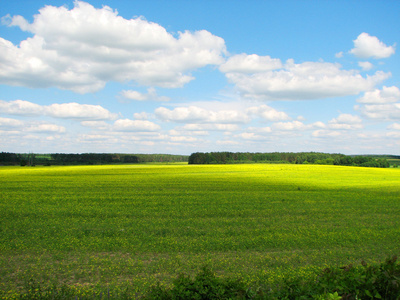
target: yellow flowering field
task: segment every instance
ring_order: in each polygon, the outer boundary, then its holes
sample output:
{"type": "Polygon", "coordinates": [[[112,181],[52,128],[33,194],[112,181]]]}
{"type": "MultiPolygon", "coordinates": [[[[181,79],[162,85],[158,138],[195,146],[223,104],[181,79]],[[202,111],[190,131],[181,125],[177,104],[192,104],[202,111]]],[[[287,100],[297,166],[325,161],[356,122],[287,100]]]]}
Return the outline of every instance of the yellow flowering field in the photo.
{"type": "Polygon", "coordinates": [[[64,284],[75,290],[78,295],[88,295],[106,291],[110,294],[126,291],[132,295],[140,295],[157,282],[167,286],[180,273],[195,274],[206,264],[221,277],[241,277],[249,286],[278,281],[287,276],[308,276],[328,266],[336,266],[360,261],[375,262],[400,252],[400,168],[387,169],[333,166],[278,164],[205,165],[167,164],[163,165],[137,164],[133,165],[43,167],[0,167],[0,298],[9,299],[16,298],[29,281],[33,280],[45,285],[64,284]]]}

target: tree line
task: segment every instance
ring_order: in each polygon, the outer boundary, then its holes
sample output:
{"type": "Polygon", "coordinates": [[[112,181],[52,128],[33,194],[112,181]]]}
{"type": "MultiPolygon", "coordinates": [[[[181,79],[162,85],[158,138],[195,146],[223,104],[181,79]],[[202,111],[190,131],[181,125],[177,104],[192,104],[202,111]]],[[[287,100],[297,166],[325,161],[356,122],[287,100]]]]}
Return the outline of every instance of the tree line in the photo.
{"type": "Polygon", "coordinates": [[[258,153],[242,152],[210,152],[206,153],[200,152],[190,154],[188,162],[190,164],[221,164],[244,163],[281,163],[304,164],[342,165],[347,166],[377,167],[384,168],[391,167],[386,158],[377,158],[373,156],[352,156],[341,154],[334,154],[314,152],[298,152],[300,153],[286,152],[258,153]]]}
{"type": "Polygon", "coordinates": [[[165,162],[188,162],[188,156],[182,155],[158,154],[121,154],[99,153],[90,153],[74,154],[68,153],[38,154],[30,153],[26,154],[2,152],[0,154],[0,165],[19,165],[23,166],[28,165],[32,166],[37,165],[82,165],[105,164],[136,163],[165,162]]]}
{"type": "Polygon", "coordinates": [[[300,153],[286,152],[256,153],[246,152],[210,152],[206,153],[200,152],[193,153],[189,156],[185,155],[155,154],[121,154],[99,153],[86,153],[78,154],[56,153],[50,154],[18,153],[0,152],[0,165],[19,165],[23,166],[28,165],[32,166],[37,165],[79,165],[135,163],[174,162],[187,162],[190,164],[221,164],[244,163],[281,163],[304,164],[313,164],[336,165],[353,166],[376,167],[385,168],[390,167],[389,159],[392,163],[393,167],[397,167],[400,156],[376,156],[366,155],[352,156],[340,154],[334,154],[314,152],[298,152],[300,153]]]}

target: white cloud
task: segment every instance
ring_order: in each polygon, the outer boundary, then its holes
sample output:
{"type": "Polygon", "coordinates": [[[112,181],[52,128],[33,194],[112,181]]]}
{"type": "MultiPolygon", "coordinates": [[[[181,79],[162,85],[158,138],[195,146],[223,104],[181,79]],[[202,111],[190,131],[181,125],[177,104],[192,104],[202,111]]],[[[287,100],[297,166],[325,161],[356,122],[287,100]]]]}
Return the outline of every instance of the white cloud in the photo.
{"type": "Polygon", "coordinates": [[[8,118],[4,118],[0,117],[0,128],[3,130],[21,132],[47,133],[63,133],[67,131],[65,127],[54,124],[39,122],[24,122],[19,120],[8,118]]]}
{"type": "Polygon", "coordinates": [[[288,60],[282,69],[272,71],[249,74],[231,72],[225,73],[228,80],[233,83],[244,97],[249,99],[270,100],[298,100],[317,99],[353,95],[372,89],[377,84],[388,78],[392,74],[379,71],[374,74],[375,75],[362,77],[357,70],[343,70],[339,64],[328,63],[324,62],[306,62],[299,64],[295,64],[293,60],[288,60]]]}
{"type": "Polygon", "coordinates": [[[236,131],[240,129],[239,125],[233,124],[187,124],[182,127],[182,129],[190,131],[196,131],[200,132],[205,131],[236,131]]]}
{"type": "Polygon", "coordinates": [[[146,96],[145,94],[132,90],[124,90],[120,93],[121,95],[121,96],[127,99],[139,101],[144,101],[148,100],[147,94],[146,96]]]}
{"type": "Polygon", "coordinates": [[[116,131],[123,131],[142,132],[146,132],[157,131],[161,129],[161,127],[153,122],[140,120],[121,119],[116,121],[115,122],[113,128],[116,131]]]}
{"type": "Polygon", "coordinates": [[[198,141],[198,139],[193,137],[181,136],[171,136],[170,139],[171,141],[176,142],[193,142],[198,141]]]}
{"type": "Polygon", "coordinates": [[[142,113],[134,113],[133,115],[134,119],[139,120],[147,120],[151,117],[150,116],[149,114],[145,112],[140,112],[142,113]]]}
{"type": "Polygon", "coordinates": [[[312,124],[313,129],[314,128],[326,128],[326,126],[323,122],[319,121],[318,121],[312,124]]]}
{"type": "Polygon", "coordinates": [[[361,67],[363,71],[367,71],[372,69],[374,67],[372,63],[365,61],[361,62],[358,62],[358,65],[361,67]]]}
{"type": "Polygon", "coordinates": [[[250,121],[250,118],[246,114],[239,111],[233,110],[227,110],[215,111],[209,110],[195,106],[191,106],[187,107],[178,107],[172,110],[162,107],[155,109],[155,116],[164,121],[169,122],[197,123],[218,123],[222,124],[237,123],[246,123],[250,121]]]}
{"type": "Polygon", "coordinates": [[[395,86],[388,87],[384,86],[382,90],[376,89],[372,91],[366,92],[363,97],[360,98],[356,101],[362,104],[360,105],[356,105],[354,108],[359,111],[365,117],[371,119],[387,121],[396,120],[400,120],[400,89],[395,86]]]}
{"type": "Polygon", "coordinates": [[[394,123],[390,125],[386,128],[396,130],[400,130],[400,123],[394,123]]]}
{"type": "Polygon", "coordinates": [[[251,132],[262,133],[268,133],[272,132],[272,131],[271,127],[249,127],[248,126],[247,131],[251,132]]]}
{"type": "Polygon", "coordinates": [[[0,128],[2,128],[4,130],[10,129],[14,129],[20,127],[22,127],[24,123],[22,121],[14,119],[8,118],[6,118],[0,117],[0,128]]]}
{"type": "Polygon", "coordinates": [[[94,92],[103,88],[108,81],[116,81],[120,82],[133,81],[143,85],[174,88],[181,87],[193,79],[189,72],[207,65],[219,64],[223,62],[222,55],[226,52],[224,40],[204,30],[193,32],[180,32],[176,38],[159,25],[140,18],[126,20],[108,6],[98,9],[85,2],[75,1],[73,9],[69,10],[65,7],[46,6],[39,10],[39,14],[35,15],[33,23],[29,23],[21,16],[9,17],[9,26],[17,26],[22,30],[32,33],[33,37],[23,41],[17,46],[0,37],[0,83],[33,87],[56,87],[82,93],[94,92]]]}
{"type": "Polygon", "coordinates": [[[389,121],[394,120],[400,120],[400,103],[394,103],[390,104],[368,104],[361,106],[355,106],[355,109],[360,111],[363,116],[370,119],[389,121]]]}
{"type": "Polygon", "coordinates": [[[253,73],[264,72],[276,69],[282,68],[282,64],[280,59],[274,59],[269,56],[259,56],[255,54],[249,55],[243,53],[243,54],[236,55],[231,57],[224,63],[220,65],[220,71],[226,73],[253,73]]]}
{"type": "Polygon", "coordinates": [[[114,142],[112,143],[118,142],[118,139],[113,139],[113,137],[109,135],[99,134],[80,134],[78,138],[80,142],[81,141],[97,142],[95,141],[103,142],[105,141],[110,142],[114,142]]]}
{"type": "Polygon", "coordinates": [[[288,120],[291,118],[284,112],[282,112],[278,111],[271,107],[266,105],[260,105],[262,106],[255,107],[251,107],[246,110],[246,112],[250,114],[254,114],[262,118],[267,121],[279,121],[288,120]]]}
{"type": "Polygon", "coordinates": [[[31,125],[25,129],[29,132],[44,133],[62,133],[66,132],[66,131],[65,127],[54,124],[33,124],[35,125],[31,125]]]}
{"type": "Polygon", "coordinates": [[[360,103],[371,104],[378,104],[393,103],[399,101],[400,101],[400,91],[398,87],[394,86],[389,87],[383,86],[382,90],[376,89],[375,90],[366,92],[363,97],[362,97],[356,100],[360,103]]]}
{"type": "Polygon", "coordinates": [[[209,135],[208,131],[194,130],[189,130],[191,129],[184,130],[184,128],[177,128],[175,129],[169,130],[169,132],[168,132],[170,136],[194,135],[199,136],[205,136],[209,135]]]}
{"type": "Polygon", "coordinates": [[[392,46],[387,46],[376,37],[375,36],[371,36],[367,33],[361,33],[354,42],[354,48],[350,50],[350,54],[351,53],[360,58],[368,58],[372,57],[377,59],[389,57],[395,53],[395,49],[394,45],[392,46]]]}
{"type": "Polygon", "coordinates": [[[169,101],[170,99],[169,97],[163,96],[158,96],[155,89],[153,88],[149,88],[146,93],[141,93],[137,91],[131,90],[124,90],[120,93],[122,97],[123,97],[127,99],[138,101],[169,101]]]}
{"type": "Polygon", "coordinates": [[[350,130],[363,129],[362,120],[359,116],[357,116],[349,114],[340,114],[338,117],[333,119],[328,122],[328,126],[330,129],[343,130],[350,130]]]}
{"type": "Polygon", "coordinates": [[[104,121],[82,121],[80,122],[82,126],[94,128],[101,130],[106,130],[110,128],[110,125],[104,121]]]}
{"type": "Polygon", "coordinates": [[[239,134],[235,136],[246,140],[265,140],[265,136],[257,134],[258,133],[252,132],[245,132],[240,134],[239,134]]]}
{"type": "Polygon", "coordinates": [[[5,114],[18,115],[38,115],[43,114],[45,110],[43,106],[26,101],[22,100],[9,101],[9,102],[1,100],[0,101],[0,112],[5,114]]]}
{"type": "Polygon", "coordinates": [[[155,116],[164,121],[171,122],[191,122],[189,123],[205,122],[209,117],[209,112],[205,109],[194,106],[188,107],[179,107],[172,110],[168,109],[164,107],[160,107],[155,110],[155,116]]]}
{"type": "Polygon", "coordinates": [[[343,52],[339,52],[335,54],[335,57],[338,58],[342,58],[343,56],[343,52]]]}
{"type": "Polygon", "coordinates": [[[400,137],[400,132],[388,132],[386,135],[387,137],[399,139],[400,137]]]}
{"type": "Polygon", "coordinates": [[[341,136],[341,133],[337,131],[323,130],[317,130],[312,133],[313,138],[314,137],[321,138],[329,138],[341,136]]]}
{"type": "Polygon", "coordinates": [[[22,100],[9,101],[9,102],[0,100],[0,112],[5,114],[16,115],[22,115],[26,116],[33,115],[41,115],[50,116],[56,118],[76,119],[97,120],[109,120],[116,119],[117,115],[98,105],[92,105],[73,103],[54,104],[47,106],[43,106],[22,100]]]}
{"type": "Polygon", "coordinates": [[[341,114],[336,118],[333,119],[328,123],[333,124],[358,124],[362,122],[361,118],[358,116],[353,115],[349,114],[341,114]]]}
{"type": "Polygon", "coordinates": [[[109,111],[98,105],[92,105],[73,103],[66,103],[62,104],[53,104],[46,107],[46,114],[53,117],[58,118],[78,119],[103,120],[107,120],[116,119],[117,115],[109,112],[109,111]]]}
{"type": "Polygon", "coordinates": [[[274,129],[272,130],[293,131],[301,131],[309,129],[309,126],[308,126],[303,123],[299,121],[293,121],[291,122],[282,122],[274,123],[272,127],[274,129]]]}

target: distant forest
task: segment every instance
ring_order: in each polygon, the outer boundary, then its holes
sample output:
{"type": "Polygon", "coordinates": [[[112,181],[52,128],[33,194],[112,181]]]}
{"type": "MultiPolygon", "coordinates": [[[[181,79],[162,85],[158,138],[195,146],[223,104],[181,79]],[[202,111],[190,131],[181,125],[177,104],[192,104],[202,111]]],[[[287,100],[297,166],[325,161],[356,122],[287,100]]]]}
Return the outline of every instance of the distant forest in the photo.
{"type": "Polygon", "coordinates": [[[128,154],[90,153],[74,154],[56,153],[50,154],[18,153],[0,152],[0,165],[16,165],[27,166],[43,165],[47,166],[54,165],[84,165],[117,164],[152,163],[185,162],[192,164],[227,164],[250,163],[277,163],[310,164],[339,165],[352,166],[377,167],[386,168],[392,166],[397,168],[400,164],[400,156],[390,155],[368,155],[352,156],[340,154],[333,154],[314,152],[301,152],[297,153],[289,152],[256,153],[244,152],[213,152],[205,153],[199,152],[193,153],[189,156],[185,155],[155,154],[128,154]]]}
{"type": "Polygon", "coordinates": [[[359,156],[351,156],[340,154],[333,154],[313,152],[301,152],[297,153],[287,152],[260,153],[238,152],[211,152],[207,153],[198,152],[190,154],[188,164],[224,164],[247,163],[281,163],[304,164],[342,165],[347,166],[377,167],[384,168],[390,167],[390,165],[397,167],[400,161],[400,156],[394,156],[390,155],[380,156],[367,155],[359,156]]]}
{"type": "Polygon", "coordinates": [[[37,165],[82,165],[107,164],[136,163],[165,162],[188,162],[188,156],[182,155],[156,154],[104,154],[94,153],[72,154],[57,153],[53,154],[35,154],[31,153],[25,154],[2,152],[0,154],[0,165],[19,165],[23,166],[28,165],[32,166],[37,165]]]}

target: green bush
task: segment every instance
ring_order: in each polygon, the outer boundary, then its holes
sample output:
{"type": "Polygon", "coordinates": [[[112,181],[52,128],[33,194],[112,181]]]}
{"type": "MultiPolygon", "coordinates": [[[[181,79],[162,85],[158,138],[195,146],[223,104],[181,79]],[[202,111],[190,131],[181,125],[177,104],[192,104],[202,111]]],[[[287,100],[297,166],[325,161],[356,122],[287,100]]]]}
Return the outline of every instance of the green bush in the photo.
{"type": "Polygon", "coordinates": [[[324,292],[330,292],[334,291],[339,293],[344,299],[379,299],[392,300],[400,299],[400,264],[397,263],[397,257],[395,256],[378,265],[368,265],[364,262],[362,262],[362,267],[356,267],[349,265],[341,268],[331,269],[325,269],[323,273],[319,278],[318,284],[324,289],[324,292]]]}
{"type": "Polygon", "coordinates": [[[224,279],[219,278],[207,267],[203,267],[202,271],[193,279],[182,274],[173,282],[173,288],[169,289],[163,288],[159,285],[153,287],[149,293],[145,297],[145,299],[155,299],[159,300],[176,299],[211,299],[250,299],[249,295],[247,295],[245,285],[240,280],[224,279]]]}
{"type": "Polygon", "coordinates": [[[254,290],[245,286],[240,280],[224,279],[218,278],[207,268],[203,268],[201,272],[193,279],[187,276],[181,275],[174,281],[172,289],[164,288],[159,285],[155,286],[146,296],[145,299],[157,299],[161,300],[174,299],[311,299],[322,300],[329,299],[333,300],[346,299],[375,299],[396,300],[400,299],[400,265],[397,261],[397,257],[393,257],[378,265],[368,265],[362,261],[361,266],[355,267],[351,265],[338,268],[326,268],[315,278],[306,280],[298,277],[294,277],[290,279],[285,279],[280,284],[273,286],[267,286],[259,287],[254,290]]]}

